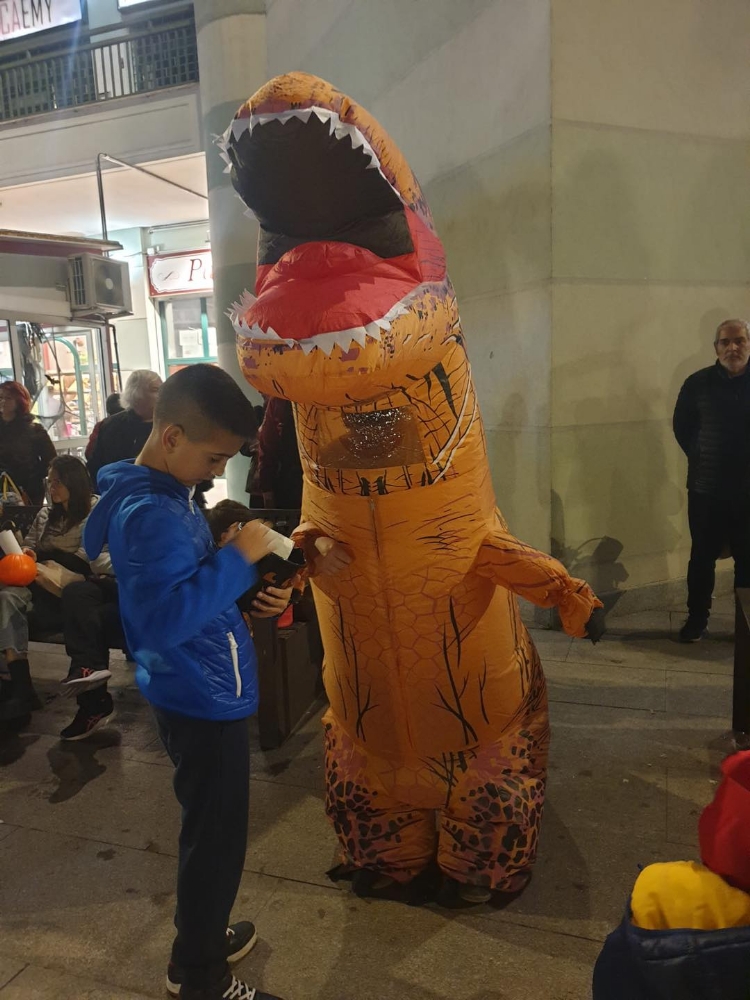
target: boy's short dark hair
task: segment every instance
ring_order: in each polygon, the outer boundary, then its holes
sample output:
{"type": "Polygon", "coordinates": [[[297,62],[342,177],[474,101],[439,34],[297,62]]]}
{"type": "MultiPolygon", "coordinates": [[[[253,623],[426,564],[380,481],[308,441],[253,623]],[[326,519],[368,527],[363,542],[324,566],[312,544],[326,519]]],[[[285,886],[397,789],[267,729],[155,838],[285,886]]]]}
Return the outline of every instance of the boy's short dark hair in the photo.
{"type": "Polygon", "coordinates": [[[205,364],[196,364],[187,366],[169,377],[160,388],[156,403],[154,417],[155,423],[162,425],[175,424],[181,426],[189,438],[194,441],[205,440],[212,426],[247,440],[252,438],[258,431],[253,405],[230,375],[215,365],[205,364]]]}
{"type": "Polygon", "coordinates": [[[223,534],[235,523],[248,521],[257,517],[256,513],[246,506],[229,498],[218,503],[213,507],[204,511],[215,544],[219,545],[223,534]]]}

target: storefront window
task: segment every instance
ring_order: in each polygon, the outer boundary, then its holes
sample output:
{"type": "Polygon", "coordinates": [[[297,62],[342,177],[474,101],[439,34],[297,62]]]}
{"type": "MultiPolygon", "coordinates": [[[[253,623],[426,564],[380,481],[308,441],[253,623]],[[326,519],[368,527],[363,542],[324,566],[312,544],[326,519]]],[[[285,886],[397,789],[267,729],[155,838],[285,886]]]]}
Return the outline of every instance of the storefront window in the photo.
{"type": "MultiPolygon", "coordinates": [[[[44,425],[55,442],[69,442],[71,451],[83,448],[95,424],[104,414],[104,399],[99,330],[75,327],[43,327],[29,323],[15,323],[15,334],[18,347],[18,377],[30,392],[33,402],[32,411],[44,425]]],[[[5,372],[2,358],[3,332],[0,326],[0,371],[5,372]]],[[[13,368],[11,364],[9,377],[13,378],[13,368]]]]}
{"type": "Polygon", "coordinates": [[[166,372],[169,376],[188,364],[199,363],[217,363],[217,346],[213,299],[209,297],[182,297],[169,300],[162,300],[159,304],[166,372]]]}
{"type": "Polygon", "coordinates": [[[13,368],[12,351],[10,341],[10,326],[8,322],[0,320],[0,381],[13,380],[13,368]]]}

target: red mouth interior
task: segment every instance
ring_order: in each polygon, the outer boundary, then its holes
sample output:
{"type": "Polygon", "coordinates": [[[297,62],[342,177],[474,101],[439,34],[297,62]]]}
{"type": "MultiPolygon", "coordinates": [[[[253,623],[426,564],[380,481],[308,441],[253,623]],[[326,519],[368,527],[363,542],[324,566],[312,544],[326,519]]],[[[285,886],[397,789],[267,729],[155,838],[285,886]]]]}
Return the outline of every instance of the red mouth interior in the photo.
{"type": "Polygon", "coordinates": [[[325,240],[304,243],[288,251],[275,264],[258,266],[256,286],[257,300],[243,317],[249,326],[257,324],[264,330],[271,328],[283,339],[301,341],[319,334],[362,327],[385,316],[391,308],[423,282],[444,280],[445,262],[442,245],[413,212],[406,210],[407,220],[414,239],[415,252],[384,258],[365,248],[348,243],[325,240]]]}

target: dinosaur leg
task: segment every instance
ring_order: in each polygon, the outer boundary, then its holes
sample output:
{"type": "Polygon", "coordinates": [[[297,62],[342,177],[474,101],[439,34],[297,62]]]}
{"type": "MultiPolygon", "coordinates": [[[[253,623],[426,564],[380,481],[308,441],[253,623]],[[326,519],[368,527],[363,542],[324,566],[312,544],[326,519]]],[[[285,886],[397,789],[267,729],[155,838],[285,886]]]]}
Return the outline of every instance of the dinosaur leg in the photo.
{"type": "Polygon", "coordinates": [[[326,777],[327,783],[326,810],[341,844],[344,862],[351,869],[374,871],[401,883],[409,882],[434,863],[437,844],[435,809],[413,807],[388,789],[387,772],[393,770],[392,763],[371,757],[361,745],[354,742],[337,723],[330,710],[324,718],[326,746],[326,777]]]}
{"type": "Polygon", "coordinates": [[[466,755],[465,770],[455,769],[453,787],[448,801],[440,816],[438,863],[443,872],[457,881],[485,887],[502,892],[515,892],[527,885],[535,860],[544,802],[549,736],[545,683],[535,650],[535,666],[532,686],[518,718],[495,743],[476,748],[475,755],[466,755]]]}

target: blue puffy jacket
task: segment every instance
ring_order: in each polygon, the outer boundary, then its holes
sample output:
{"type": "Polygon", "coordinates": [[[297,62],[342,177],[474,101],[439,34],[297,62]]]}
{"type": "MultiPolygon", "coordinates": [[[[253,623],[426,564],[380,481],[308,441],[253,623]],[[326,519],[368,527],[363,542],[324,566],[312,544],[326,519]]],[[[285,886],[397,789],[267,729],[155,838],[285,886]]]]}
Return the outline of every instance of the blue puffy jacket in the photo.
{"type": "Polygon", "coordinates": [[[593,1000],[748,1000],[750,996],[750,927],[736,927],[708,931],[687,929],[649,930],[633,926],[629,911],[620,926],[608,936],[595,967],[593,982],[593,1000]]]}
{"type": "Polygon", "coordinates": [[[189,489],[169,475],[126,461],[103,467],[97,479],[101,498],[86,522],[83,543],[90,558],[94,558],[107,543],[119,588],[120,611],[128,644],[137,664],[136,680],[144,696],[157,707],[191,717],[221,721],[241,719],[257,711],[257,679],[255,653],[247,627],[234,601],[257,581],[257,572],[234,545],[217,550],[204,516],[193,503],[189,489]]]}

